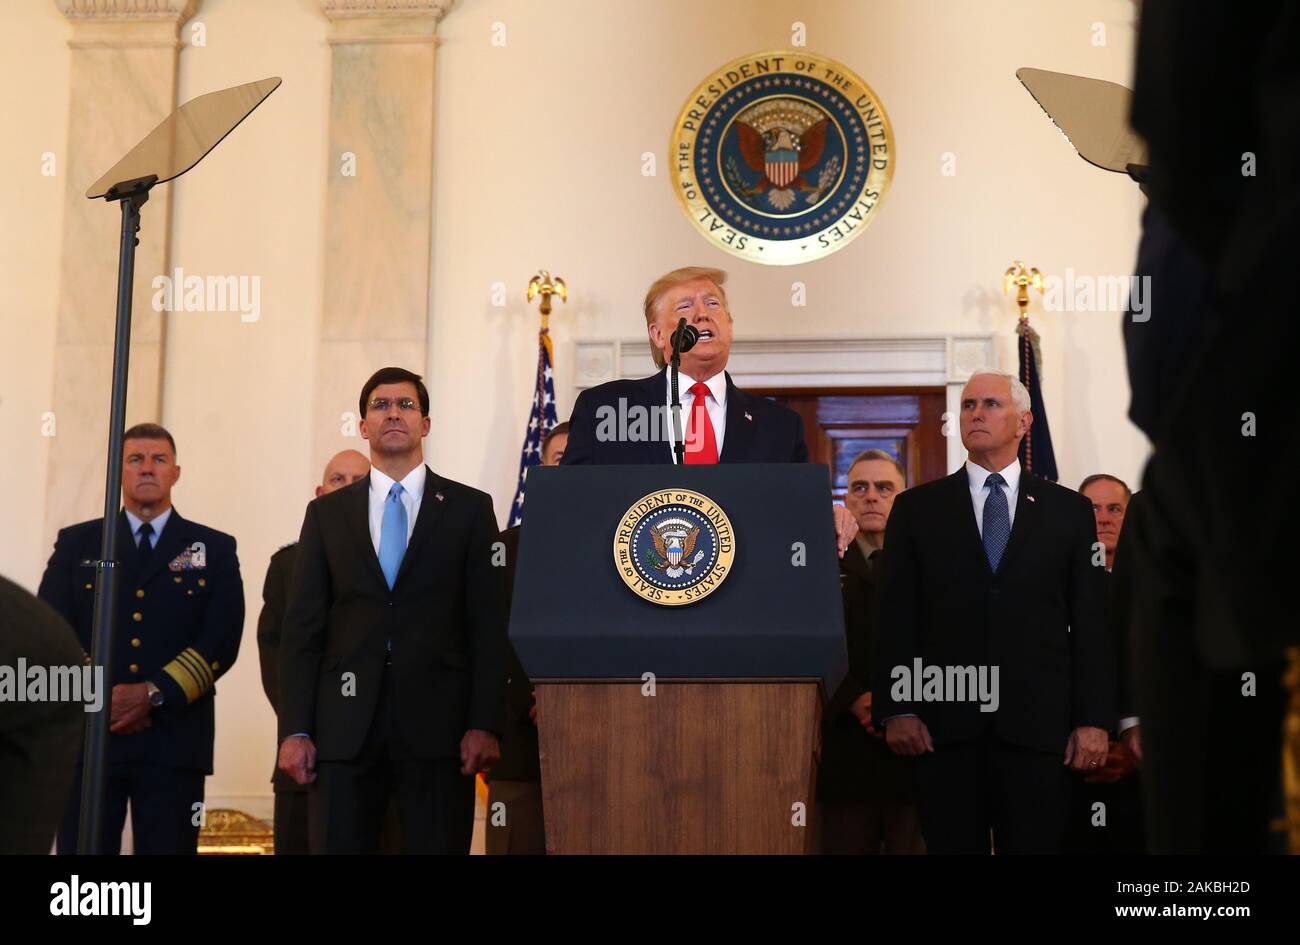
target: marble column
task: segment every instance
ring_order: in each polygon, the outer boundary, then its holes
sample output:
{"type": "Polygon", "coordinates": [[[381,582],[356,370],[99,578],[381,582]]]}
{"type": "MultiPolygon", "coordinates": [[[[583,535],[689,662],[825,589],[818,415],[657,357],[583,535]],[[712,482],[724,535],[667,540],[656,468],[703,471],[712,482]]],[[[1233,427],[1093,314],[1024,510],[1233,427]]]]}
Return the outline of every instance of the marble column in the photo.
{"type": "MultiPolygon", "coordinates": [[[[57,528],[102,514],[115,319],[120,215],[119,204],[86,199],[85,190],[176,107],[180,28],[197,10],[200,0],[55,0],[72,26],[68,143],[61,165],[66,188],[52,401],[56,427],[51,442],[45,511],[45,533],[51,544],[57,528]]],[[[164,319],[151,305],[153,276],[169,271],[170,186],[154,188],[144,208],[137,252],[126,424],[161,420],[164,319]]]]}
{"type": "Polygon", "coordinates": [[[395,364],[424,375],[427,362],[433,200],[434,64],[438,24],[455,0],[322,0],[321,8],[331,23],[330,41],[332,58],[323,273],[324,285],[314,396],[313,468],[320,469],[331,454],[346,447],[366,449],[356,429],[359,388],[378,367],[395,364]]]}

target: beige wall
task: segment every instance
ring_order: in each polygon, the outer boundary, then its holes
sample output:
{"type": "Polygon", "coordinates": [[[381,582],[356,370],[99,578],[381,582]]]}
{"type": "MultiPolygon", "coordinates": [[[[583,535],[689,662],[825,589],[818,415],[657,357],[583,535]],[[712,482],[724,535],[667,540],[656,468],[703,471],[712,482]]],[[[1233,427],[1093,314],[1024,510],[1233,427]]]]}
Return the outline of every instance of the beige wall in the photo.
{"type": "MultiPolygon", "coordinates": [[[[1128,82],[1135,8],[1126,0],[1076,6],[1031,2],[755,2],[751,0],[461,0],[441,23],[438,53],[429,375],[434,407],[429,457],[438,471],[492,491],[501,521],[513,489],[536,348],[536,314],[522,300],[527,278],[543,265],[568,280],[572,298],[553,315],[560,415],[572,406],[572,341],[579,337],[635,337],[641,333],[640,297],[655,274],[686,263],[720,265],[733,273],[729,291],[741,337],[828,337],[995,331],[1003,366],[1014,366],[1014,308],[1001,297],[1000,275],[1019,256],[1047,273],[1125,274],[1133,267],[1141,198],[1133,184],[1080,162],[1013,77],[1016,66],[1031,65],[1128,82]],[[807,26],[807,49],[840,60],[864,77],[886,104],[897,138],[897,174],[877,222],[848,248],[826,259],[796,268],[763,268],[725,256],[696,235],[672,195],[664,161],[671,125],[687,95],[711,67],[750,51],[788,46],[795,15],[807,26]],[[793,280],[807,284],[808,307],[790,307],[793,280]],[[640,174],[646,150],[659,158],[658,176],[640,174]],[[956,154],[957,176],[940,174],[943,152],[956,154]],[[494,282],[506,283],[508,305],[491,305],[494,282]],[[1091,44],[1097,20],[1105,22],[1107,46],[1091,44]],[[505,24],[506,46],[491,45],[495,22],[505,24]]],[[[293,539],[325,457],[312,455],[311,402],[321,304],[324,183],[335,168],[328,152],[329,63],[326,22],[314,0],[203,0],[195,19],[206,26],[207,47],[180,51],[180,98],[273,74],[285,84],[195,172],[175,184],[172,261],[189,272],[261,276],[261,320],[244,324],[237,314],[172,314],[166,336],[163,422],[178,436],[184,475],[174,497],[183,513],[237,535],[250,609],[242,658],[220,686],[217,761],[208,794],[245,803],[267,792],[274,723],[260,691],[253,634],[266,560],[279,544],[293,539]]],[[[0,424],[5,440],[0,570],[35,588],[46,552],[21,536],[40,534],[46,477],[39,414],[52,401],[53,322],[62,188],[37,173],[40,150],[59,150],[66,136],[67,24],[46,0],[23,0],[0,13],[0,88],[21,88],[0,179],[27,183],[5,193],[24,229],[1,237],[9,298],[0,346],[0,424]]],[[[1104,468],[1134,481],[1145,456],[1144,440],[1123,418],[1128,398],[1117,314],[1037,314],[1045,348],[1044,385],[1063,483],[1104,468]]],[[[376,238],[359,218],[352,239],[376,238]]]]}
{"type": "MultiPolygon", "coordinates": [[[[41,547],[44,540],[44,504],[50,442],[43,414],[56,408],[53,383],[65,176],[71,55],[67,44],[72,28],[51,2],[26,0],[6,6],[0,14],[0,101],[6,118],[5,145],[0,150],[0,214],[0,284],[5,287],[0,309],[0,442],[3,446],[0,479],[0,573],[35,591],[49,550],[41,547]],[[54,154],[54,176],[42,174],[45,152],[54,154]]],[[[105,299],[105,311],[111,319],[114,299],[105,299]]]]}

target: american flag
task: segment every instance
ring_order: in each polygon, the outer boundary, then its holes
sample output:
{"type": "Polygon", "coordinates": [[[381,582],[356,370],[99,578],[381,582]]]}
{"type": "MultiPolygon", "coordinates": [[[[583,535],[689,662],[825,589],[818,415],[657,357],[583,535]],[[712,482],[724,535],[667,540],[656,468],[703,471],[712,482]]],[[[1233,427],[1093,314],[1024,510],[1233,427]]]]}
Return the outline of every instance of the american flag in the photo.
{"type": "Polygon", "coordinates": [[[559,423],[556,414],[552,366],[553,360],[553,351],[548,329],[542,328],[539,332],[539,343],[534,395],[522,449],[519,478],[516,495],[512,504],[508,528],[521,523],[525,494],[527,468],[541,464],[541,444],[545,435],[559,423]]]}

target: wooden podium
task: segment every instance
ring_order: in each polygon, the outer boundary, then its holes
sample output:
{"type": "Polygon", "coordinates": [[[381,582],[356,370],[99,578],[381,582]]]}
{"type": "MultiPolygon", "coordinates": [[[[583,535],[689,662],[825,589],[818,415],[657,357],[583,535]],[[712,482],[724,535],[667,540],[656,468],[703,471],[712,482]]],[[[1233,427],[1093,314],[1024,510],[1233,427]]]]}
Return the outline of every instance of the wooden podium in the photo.
{"type": "Polygon", "coordinates": [[[584,854],[796,854],[813,852],[812,817],[821,699],[817,681],[657,680],[654,695],[646,695],[644,683],[596,681],[536,684],[547,853],[584,854]]]}
{"type": "Polygon", "coordinates": [[[547,849],[549,853],[765,854],[813,852],[814,791],[823,693],[834,692],[848,668],[828,475],[824,466],[751,464],[742,466],[632,466],[532,468],[512,596],[510,638],[535,689],[547,849]],[[703,599],[677,606],[658,605],[633,592],[620,575],[617,538],[628,508],[656,490],[689,491],[723,509],[734,531],[734,557],[725,580],[703,599]]]}

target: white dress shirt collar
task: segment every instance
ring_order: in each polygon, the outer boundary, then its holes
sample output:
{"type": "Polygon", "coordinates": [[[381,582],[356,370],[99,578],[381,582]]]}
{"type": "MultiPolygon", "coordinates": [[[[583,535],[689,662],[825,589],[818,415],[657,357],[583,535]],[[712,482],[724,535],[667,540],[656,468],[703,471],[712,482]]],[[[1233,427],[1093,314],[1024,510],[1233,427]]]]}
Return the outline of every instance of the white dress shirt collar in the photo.
{"type": "MultiPolygon", "coordinates": [[[[368,521],[373,547],[378,555],[380,544],[385,503],[395,480],[373,466],[370,473],[370,489],[368,497],[368,521]]],[[[418,518],[427,477],[427,467],[421,462],[400,481],[404,491],[399,499],[407,512],[407,542],[411,539],[418,518]]]]}
{"type": "MultiPolygon", "coordinates": [[[[153,531],[152,546],[156,547],[161,534],[172,513],[172,506],[169,507],[150,521],[153,531]]],[[[139,543],[139,530],[144,521],[139,517],[129,510],[124,508],[124,512],[129,524],[133,543],[138,547],[139,543]]]]}
{"type": "MultiPolygon", "coordinates": [[[[965,465],[969,485],[972,490],[983,489],[986,481],[991,472],[968,458],[965,465]]],[[[997,471],[1005,481],[1008,493],[1014,493],[1018,491],[1021,474],[1021,467],[1017,457],[1012,462],[1002,469],[997,471]]]]}
{"type": "MultiPolygon", "coordinates": [[[[727,398],[727,390],[726,375],[724,371],[720,371],[704,382],[717,405],[725,409],[727,398]]],[[[684,401],[691,388],[698,382],[687,373],[679,371],[679,394],[683,399],[683,407],[689,409],[690,405],[684,401]]],[[[666,371],[666,392],[669,404],[671,404],[671,370],[666,371]]]]}
{"type": "MultiPolygon", "coordinates": [[[[422,498],[428,469],[424,463],[420,463],[414,468],[400,481],[404,491],[418,500],[422,498]]],[[[372,466],[370,474],[370,487],[372,494],[377,493],[386,498],[395,480],[390,477],[376,467],[372,466]]]]}
{"type": "MultiPolygon", "coordinates": [[[[992,472],[968,459],[965,464],[966,475],[978,531],[983,536],[983,515],[985,503],[990,493],[985,484],[992,472]]],[[[1008,504],[1008,524],[1014,528],[1021,476],[1021,467],[1017,458],[998,472],[1006,483],[1002,490],[1008,504]]]]}

